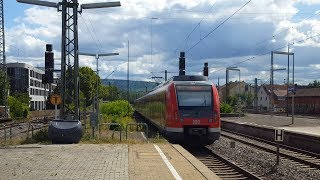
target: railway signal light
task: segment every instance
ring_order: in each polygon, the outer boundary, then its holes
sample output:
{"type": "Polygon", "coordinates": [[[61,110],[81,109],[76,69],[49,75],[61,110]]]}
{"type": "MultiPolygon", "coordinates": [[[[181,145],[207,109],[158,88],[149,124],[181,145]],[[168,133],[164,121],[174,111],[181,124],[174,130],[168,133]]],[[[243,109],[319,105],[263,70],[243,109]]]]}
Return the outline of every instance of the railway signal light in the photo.
{"type": "Polygon", "coordinates": [[[204,63],[203,76],[207,76],[208,78],[208,63],[206,63],[208,62],[204,63]]]}
{"type": "Polygon", "coordinates": [[[180,52],[179,63],[179,75],[185,75],[185,52],[180,52]]]}
{"type": "Polygon", "coordinates": [[[44,85],[46,83],[53,83],[53,77],[54,61],[54,53],[52,51],[52,45],[50,44],[46,44],[45,61],[45,74],[43,79],[44,81],[43,80],[44,85]]]}

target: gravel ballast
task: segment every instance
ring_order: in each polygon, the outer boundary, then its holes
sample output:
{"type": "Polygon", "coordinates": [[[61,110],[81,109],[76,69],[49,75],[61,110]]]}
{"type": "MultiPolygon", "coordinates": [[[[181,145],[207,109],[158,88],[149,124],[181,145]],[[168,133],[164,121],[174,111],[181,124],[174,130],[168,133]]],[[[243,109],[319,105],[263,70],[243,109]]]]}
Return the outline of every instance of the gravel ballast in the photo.
{"type": "Polygon", "coordinates": [[[235,164],[242,165],[245,169],[255,173],[264,179],[273,179],[277,180],[279,179],[302,180],[310,179],[314,180],[316,179],[320,179],[320,170],[308,167],[287,159],[281,158],[278,166],[275,166],[276,162],[276,155],[262,151],[235,141],[235,148],[231,148],[230,144],[233,140],[224,137],[220,137],[220,140],[209,146],[207,146],[215,152],[224,157],[234,162],[235,164]]]}

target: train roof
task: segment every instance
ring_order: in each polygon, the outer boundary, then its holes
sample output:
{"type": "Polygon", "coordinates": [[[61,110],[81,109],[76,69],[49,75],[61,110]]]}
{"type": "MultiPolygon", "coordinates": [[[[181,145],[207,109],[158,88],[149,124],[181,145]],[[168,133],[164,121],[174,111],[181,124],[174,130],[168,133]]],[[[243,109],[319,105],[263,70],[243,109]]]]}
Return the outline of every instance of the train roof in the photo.
{"type": "Polygon", "coordinates": [[[180,75],[178,76],[174,76],[164,83],[159,85],[154,88],[146,95],[137,99],[138,100],[144,97],[154,93],[161,89],[167,85],[171,82],[172,82],[175,84],[181,85],[185,85],[187,82],[187,85],[189,85],[188,83],[191,83],[187,81],[192,81],[193,83],[193,85],[210,85],[213,83],[209,81],[207,76],[197,75],[180,75]]]}
{"type": "Polygon", "coordinates": [[[208,81],[208,77],[207,76],[197,75],[181,75],[179,76],[173,76],[173,81],[208,81]]]}
{"type": "Polygon", "coordinates": [[[164,86],[168,84],[173,81],[174,82],[181,81],[179,82],[184,81],[208,81],[208,77],[207,76],[197,75],[180,75],[178,76],[174,76],[164,83],[162,84],[160,84],[154,88],[149,92],[151,92],[164,86]]]}

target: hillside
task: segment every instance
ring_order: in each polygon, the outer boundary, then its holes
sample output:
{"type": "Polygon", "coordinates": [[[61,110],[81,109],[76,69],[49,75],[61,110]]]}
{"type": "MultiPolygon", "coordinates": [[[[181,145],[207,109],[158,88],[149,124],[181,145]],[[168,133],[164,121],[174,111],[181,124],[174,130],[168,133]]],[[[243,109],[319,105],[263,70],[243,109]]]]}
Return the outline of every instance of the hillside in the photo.
{"type": "MultiPolygon", "coordinates": [[[[146,92],[146,86],[148,91],[149,91],[154,88],[154,87],[158,85],[154,82],[136,81],[129,81],[129,87],[131,92],[146,92]]],[[[102,79],[102,84],[107,85],[111,85],[116,86],[119,90],[124,91],[128,90],[127,89],[127,80],[113,79],[102,79]]]]}

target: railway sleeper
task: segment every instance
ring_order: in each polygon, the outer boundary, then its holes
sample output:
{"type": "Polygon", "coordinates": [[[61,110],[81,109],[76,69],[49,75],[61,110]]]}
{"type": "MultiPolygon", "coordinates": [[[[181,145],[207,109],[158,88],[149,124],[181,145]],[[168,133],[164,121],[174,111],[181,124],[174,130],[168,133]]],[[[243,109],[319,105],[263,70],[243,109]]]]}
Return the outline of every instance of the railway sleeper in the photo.
{"type": "Polygon", "coordinates": [[[208,168],[213,169],[219,171],[233,171],[235,170],[229,167],[218,167],[214,166],[214,167],[207,166],[208,168]]]}
{"type": "Polygon", "coordinates": [[[217,173],[216,174],[223,179],[229,179],[227,178],[236,179],[242,178],[247,179],[247,177],[242,174],[238,174],[240,173],[233,175],[222,175],[224,174],[220,175],[217,173]]]}

